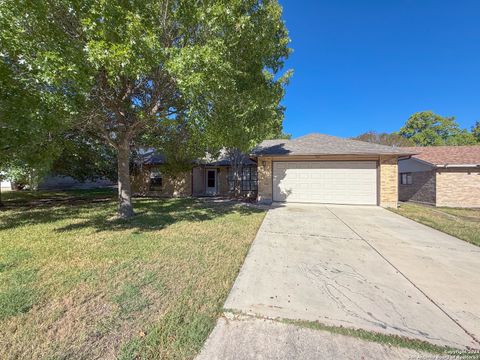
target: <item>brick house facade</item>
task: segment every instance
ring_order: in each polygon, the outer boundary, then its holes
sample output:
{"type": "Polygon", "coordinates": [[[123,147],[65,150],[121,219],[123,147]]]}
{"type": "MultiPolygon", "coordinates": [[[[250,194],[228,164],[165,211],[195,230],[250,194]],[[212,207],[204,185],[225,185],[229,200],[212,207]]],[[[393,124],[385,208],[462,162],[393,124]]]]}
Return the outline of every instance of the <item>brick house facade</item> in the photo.
{"type": "Polygon", "coordinates": [[[417,153],[409,159],[403,159],[399,161],[399,200],[423,203],[437,206],[456,207],[480,207],[480,146],[440,146],[436,147],[425,147],[407,148],[408,150],[417,153]]]}

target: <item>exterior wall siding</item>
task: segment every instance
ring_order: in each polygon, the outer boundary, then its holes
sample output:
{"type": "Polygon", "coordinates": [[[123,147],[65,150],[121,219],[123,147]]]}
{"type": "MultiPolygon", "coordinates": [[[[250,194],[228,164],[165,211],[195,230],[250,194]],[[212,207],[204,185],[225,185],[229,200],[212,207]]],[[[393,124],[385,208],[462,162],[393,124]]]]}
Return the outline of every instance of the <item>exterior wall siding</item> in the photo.
{"type": "Polygon", "coordinates": [[[153,169],[159,169],[161,173],[161,166],[157,167],[147,167],[143,166],[142,170],[132,176],[132,192],[137,195],[146,195],[162,197],[184,197],[192,195],[192,174],[190,171],[182,173],[174,177],[162,174],[162,189],[157,191],[150,191],[149,187],[150,185],[150,174],[153,169]]]}
{"type": "Polygon", "coordinates": [[[383,207],[397,207],[398,201],[398,160],[396,156],[380,156],[378,173],[379,179],[379,205],[383,207]]]}
{"type": "Polygon", "coordinates": [[[402,185],[399,177],[399,201],[411,201],[415,202],[431,204],[435,204],[436,200],[436,181],[435,170],[428,170],[430,171],[413,172],[411,173],[412,177],[412,185],[402,185]]]}
{"type": "Polygon", "coordinates": [[[437,169],[436,180],[436,206],[455,207],[480,207],[480,169],[468,169],[446,168],[444,169],[437,169]]]}

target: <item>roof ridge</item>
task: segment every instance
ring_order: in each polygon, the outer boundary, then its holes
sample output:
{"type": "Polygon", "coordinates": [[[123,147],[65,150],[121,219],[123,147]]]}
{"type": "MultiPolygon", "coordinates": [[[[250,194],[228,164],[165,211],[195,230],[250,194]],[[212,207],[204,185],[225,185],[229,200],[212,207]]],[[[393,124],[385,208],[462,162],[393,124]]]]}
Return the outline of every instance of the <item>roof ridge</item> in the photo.
{"type": "Polygon", "coordinates": [[[386,149],[386,148],[391,149],[397,149],[400,147],[389,145],[379,144],[371,142],[355,139],[350,138],[346,138],[332,135],[317,133],[309,133],[311,134],[304,135],[298,138],[294,139],[294,141],[296,140],[300,140],[308,138],[314,138],[315,135],[319,135],[322,137],[330,138],[345,142],[355,142],[363,145],[367,144],[375,147],[381,149],[381,148],[386,149]]]}

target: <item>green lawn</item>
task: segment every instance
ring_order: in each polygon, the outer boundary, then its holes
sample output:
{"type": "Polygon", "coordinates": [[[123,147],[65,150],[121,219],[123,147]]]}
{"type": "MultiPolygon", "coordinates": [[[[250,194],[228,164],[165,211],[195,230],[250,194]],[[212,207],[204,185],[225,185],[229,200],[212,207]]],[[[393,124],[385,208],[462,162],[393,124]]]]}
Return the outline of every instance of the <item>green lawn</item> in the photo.
{"type": "Polygon", "coordinates": [[[461,239],[476,245],[480,247],[480,209],[445,208],[434,207],[410,203],[402,203],[399,208],[393,211],[401,215],[461,239]]]}
{"type": "Polygon", "coordinates": [[[215,204],[192,199],[159,200],[155,199],[135,199],[137,216],[128,222],[111,217],[115,212],[114,195],[110,190],[97,192],[31,193],[3,193],[5,207],[0,212],[0,358],[82,358],[175,358],[192,358],[199,350],[212,328],[264,215],[263,211],[239,205],[215,204]]]}

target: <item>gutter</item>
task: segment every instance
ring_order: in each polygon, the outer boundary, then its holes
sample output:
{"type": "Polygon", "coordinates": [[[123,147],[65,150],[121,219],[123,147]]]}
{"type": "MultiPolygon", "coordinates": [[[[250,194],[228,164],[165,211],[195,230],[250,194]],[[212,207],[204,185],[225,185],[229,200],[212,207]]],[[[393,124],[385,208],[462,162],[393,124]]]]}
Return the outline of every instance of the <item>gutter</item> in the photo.
{"type": "Polygon", "coordinates": [[[379,153],[286,153],[282,154],[274,153],[261,153],[253,154],[248,155],[252,158],[265,157],[281,157],[302,156],[394,156],[401,157],[408,156],[408,158],[418,154],[414,153],[383,153],[377,152],[379,153]]]}
{"type": "Polygon", "coordinates": [[[434,166],[437,168],[476,168],[480,168],[480,164],[438,164],[434,166]]]}

